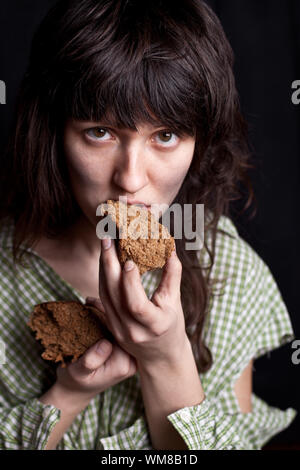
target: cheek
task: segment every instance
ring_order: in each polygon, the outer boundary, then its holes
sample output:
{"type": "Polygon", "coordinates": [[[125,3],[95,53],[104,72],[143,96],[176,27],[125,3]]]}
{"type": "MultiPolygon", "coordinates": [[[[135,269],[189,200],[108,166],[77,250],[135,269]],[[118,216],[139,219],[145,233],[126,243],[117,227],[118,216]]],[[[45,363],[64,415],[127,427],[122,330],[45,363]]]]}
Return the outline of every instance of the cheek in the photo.
{"type": "Polygon", "coordinates": [[[67,166],[70,176],[71,180],[75,185],[77,181],[78,182],[84,182],[88,183],[90,171],[88,159],[84,155],[80,150],[74,145],[72,149],[67,148],[65,153],[67,166]]]}
{"type": "Polygon", "coordinates": [[[106,191],[105,180],[105,175],[97,175],[90,165],[85,162],[73,160],[69,162],[69,173],[70,181],[73,197],[85,215],[92,223],[96,223],[96,209],[102,200],[102,194],[106,191]]]}
{"type": "Polygon", "coordinates": [[[94,185],[95,177],[95,172],[93,172],[89,165],[81,162],[71,162],[69,166],[69,173],[72,184],[74,189],[79,188],[86,190],[86,188],[90,188],[94,185]]]}
{"type": "Polygon", "coordinates": [[[65,142],[64,148],[66,161],[66,164],[72,183],[76,183],[76,180],[81,179],[86,173],[84,159],[79,145],[77,144],[76,139],[72,139],[72,135],[70,136],[67,135],[65,142]]]}
{"type": "Polygon", "coordinates": [[[167,168],[165,172],[161,172],[159,177],[165,179],[162,182],[162,187],[164,192],[168,192],[172,200],[176,195],[180,189],[187,174],[191,165],[193,159],[195,144],[192,142],[181,149],[177,156],[170,163],[167,168]]]}
{"type": "Polygon", "coordinates": [[[74,189],[78,187],[83,188],[91,188],[104,182],[106,178],[106,172],[102,165],[97,164],[97,160],[93,156],[87,155],[85,151],[78,145],[74,144],[72,149],[66,147],[65,153],[67,166],[69,173],[72,185],[74,189]]]}
{"type": "Polygon", "coordinates": [[[170,205],[176,196],[181,187],[188,169],[186,166],[182,167],[172,167],[169,165],[163,168],[156,167],[150,181],[152,182],[153,187],[157,194],[159,194],[159,198],[170,205]]]}
{"type": "Polygon", "coordinates": [[[174,159],[174,163],[170,162],[168,165],[163,166],[154,168],[154,174],[153,179],[156,180],[160,187],[165,191],[172,192],[180,188],[189,170],[192,159],[192,155],[187,154],[188,158],[181,156],[181,158],[174,159]]]}
{"type": "Polygon", "coordinates": [[[94,212],[101,199],[101,195],[106,186],[108,178],[107,173],[107,169],[103,168],[103,165],[96,164],[97,160],[93,156],[89,155],[77,144],[73,140],[71,148],[66,145],[65,148],[65,155],[68,172],[73,195],[82,210],[86,213],[91,213],[94,218],[94,212]]]}
{"type": "Polygon", "coordinates": [[[184,179],[185,175],[185,171],[181,171],[178,167],[175,171],[171,171],[169,170],[164,176],[160,175],[160,179],[162,186],[166,188],[165,189],[169,191],[173,188],[177,189],[176,188],[181,185],[181,184],[184,179]]]}

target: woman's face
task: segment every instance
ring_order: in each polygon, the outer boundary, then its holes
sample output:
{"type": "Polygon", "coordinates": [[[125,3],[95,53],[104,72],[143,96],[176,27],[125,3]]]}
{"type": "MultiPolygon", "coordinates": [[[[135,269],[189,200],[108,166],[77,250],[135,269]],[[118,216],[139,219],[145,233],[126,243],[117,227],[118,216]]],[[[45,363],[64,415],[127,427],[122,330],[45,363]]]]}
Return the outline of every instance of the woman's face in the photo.
{"type": "Polygon", "coordinates": [[[137,127],[138,131],[123,129],[113,128],[104,122],[100,123],[70,120],[66,124],[64,138],[64,147],[73,193],[83,213],[92,224],[96,225],[99,220],[96,215],[96,210],[99,204],[109,199],[118,200],[119,196],[127,196],[128,200],[143,202],[147,205],[156,204],[166,204],[170,206],[180,189],[192,161],[195,145],[195,138],[188,136],[180,137],[163,127],[154,127],[147,123],[137,127]]]}

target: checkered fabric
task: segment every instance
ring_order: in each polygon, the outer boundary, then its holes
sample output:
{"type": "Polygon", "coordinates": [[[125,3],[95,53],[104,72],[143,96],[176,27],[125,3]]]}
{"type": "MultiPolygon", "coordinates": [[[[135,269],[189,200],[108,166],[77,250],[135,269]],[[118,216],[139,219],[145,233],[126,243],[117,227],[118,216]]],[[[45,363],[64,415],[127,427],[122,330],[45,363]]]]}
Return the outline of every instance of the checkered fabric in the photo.
{"type": "MultiPolygon", "coordinates": [[[[252,413],[241,413],[233,385],[250,361],[294,339],[294,335],[289,316],[278,287],[267,265],[239,235],[233,223],[228,217],[221,216],[218,226],[225,232],[217,235],[216,254],[212,277],[227,279],[217,294],[211,296],[208,313],[203,333],[205,340],[213,355],[213,364],[210,370],[200,376],[206,399],[199,405],[183,408],[172,413],[167,418],[182,437],[190,450],[205,449],[259,449],[275,435],[290,425],[297,412],[293,409],[282,410],[270,406],[256,395],[252,394],[252,413]]],[[[27,249],[26,257],[27,267],[14,266],[12,258],[13,223],[9,219],[1,222],[0,235],[0,303],[1,339],[5,346],[5,363],[0,366],[0,449],[44,449],[52,429],[60,419],[60,410],[51,405],[44,405],[38,399],[55,381],[55,365],[41,358],[42,347],[26,324],[34,305],[43,302],[57,300],[78,300],[84,303],[85,299],[80,293],[63,279],[33,250],[27,249]]],[[[142,398],[138,373],[97,395],[76,418],[57,446],[59,450],[100,449],[152,449],[142,398]]],[[[161,271],[155,270],[143,274],[142,283],[149,299],[160,281],[161,271]]],[[[208,253],[203,249],[198,252],[201,267],[209,264],[208,253]]]]}

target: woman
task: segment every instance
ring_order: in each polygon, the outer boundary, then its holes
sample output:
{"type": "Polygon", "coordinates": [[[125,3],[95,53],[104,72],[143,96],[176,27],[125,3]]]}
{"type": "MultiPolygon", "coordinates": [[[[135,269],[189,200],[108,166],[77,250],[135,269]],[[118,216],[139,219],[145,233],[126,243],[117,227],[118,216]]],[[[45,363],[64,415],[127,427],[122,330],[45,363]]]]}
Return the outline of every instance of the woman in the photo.
{"type": "Polygon", "coordinates": [[[58,2],[40,26],[34,38],[29,65],[20,90],[14,129],[8,149],[1,218],[1,321],[6,350],[6,363],[1,369],[2,398],[0,448],[22,449],[257,449],[290,424],[296,413],[291,409],[282,411],[269,406],[251,392],[253,359],[294,338],[288,314],[275,281],[267,266],[240,236],[229,217],[229,202],[239,197],[238,184],[246,184],[249,190],[248,208],[253,199],[246,171],[250,167],[245,123],[241,115],[232,69],[233,55],[218,19],[201,0],[139,2],[135,0],[73,0],[58,2]],[[140,201],[146,204],[205,204],[205,246],[197,252],[185,250],[185,239],[176,240],[177,253],[169,259],[163,270],[149,271],[140,278],[136,267],[121,270],[113,241],[108,247],[96,237],[96,210],[100,202],[127,195],[129,202],[140,201]],[[116,343],[95,344],[75,363],[63,369],[40,359],[41,349],[26,324],[34,305],[47,300],[85,300],[103,310],[116,343]],[[219,289],[212,288],[221,280],[219,289]]]}

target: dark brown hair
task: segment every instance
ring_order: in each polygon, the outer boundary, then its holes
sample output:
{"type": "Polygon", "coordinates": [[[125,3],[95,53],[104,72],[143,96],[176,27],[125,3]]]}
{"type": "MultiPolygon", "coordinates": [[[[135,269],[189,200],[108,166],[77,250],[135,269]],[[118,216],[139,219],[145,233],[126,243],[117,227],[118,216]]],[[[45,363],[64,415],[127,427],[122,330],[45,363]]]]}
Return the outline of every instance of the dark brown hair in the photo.
{"type": "Polygon", "coordinates": [[[64,124],[68,118],[98,121],[108,116],[115,126],[135,129],[140,121],[163,125],[179,135],[196,136],[195,154],[188,173],[174,202],[185,204],[204,204],[206,213],[214,216],[205,220],[205,233],[212,232],[212,245],[205,244],[211,261],[209,267],[200,267],[196,251],[185,251],[185,238],[176,241],[178,255],[183,265],[181,292],[187,330],[193,347],[199,358],[197,366],[200,373],[211,368],[212,357],[201,336],[214,280],[209,278],[214,262],[217,225],[221,215],[229,215],[230,201],[240,198],[242,184],[246,187],[249,194],[245,209],[249,207],[253,199],[253,192],[247,172],[250,167],[246,124],[241,114],[233,72],[233,53],[218,19],[209,7],[201,0],[153,0],[147,3],[136,0],[64,0],[58,2],[45,18],[34,36],[28,68],[20,88],[16,110],[14,128],[8,147],[5,179],[2,183],[2,198],[1,217],[12,216],[15,223],[14,245],[13,254],[15,263],[22,261],[21,243],[30,246],[42,236],[57,237],[80,215],[80,210],[70,190],[62,146],[64,124]]]}

